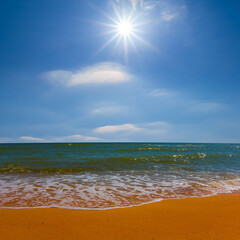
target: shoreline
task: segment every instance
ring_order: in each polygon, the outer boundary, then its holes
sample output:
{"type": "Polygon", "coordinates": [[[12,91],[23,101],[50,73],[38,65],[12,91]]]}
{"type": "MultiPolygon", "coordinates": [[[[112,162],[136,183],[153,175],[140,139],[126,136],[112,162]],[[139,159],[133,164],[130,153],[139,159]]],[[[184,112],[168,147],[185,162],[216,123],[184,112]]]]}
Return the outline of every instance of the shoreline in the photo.
{"type": "Polygon", "coordinates": [[[156,199],[152,201],[143,203],[136,205],[123,206],[118,207],[100,208],[80,208],[74,207],[54,206],[44,206],[24,207],[0,207],[0,210],[4,209],[15,210],[21,210],[42,209],[55,209],[66,210],[85,211],[105,211],[119,209],[126,209],[130,208],[139,207],[146,205],[157,203],[159,203],[163,201],[174,200],[194,199],[207,198],[216,196],[235,195],[240,195],[240,190],[234,190],[234,192],[228,193],[218,193],[210,195],[200,196],[189,196],[181,198],[172,198],[160,199],[156,199]]]}
{"type": "Polygon", "coordinates": [[[0,208],[0,230],[2,238],[6,240],[19,239],[29,240],[34,239],[82,239],[86,240],[97,239],[127,239],[161,239],[167,240],[173,239],[180,240],[191,239],[195,240],[200,239],[214,240],[221,239],[237,240],[240,239],[240,193],[234,193],[197,198],[171,199],[165,201],[156,202],[132,207],[101,210],[80,210],[56,208],[42,208],[14,209],[0,208]]]}

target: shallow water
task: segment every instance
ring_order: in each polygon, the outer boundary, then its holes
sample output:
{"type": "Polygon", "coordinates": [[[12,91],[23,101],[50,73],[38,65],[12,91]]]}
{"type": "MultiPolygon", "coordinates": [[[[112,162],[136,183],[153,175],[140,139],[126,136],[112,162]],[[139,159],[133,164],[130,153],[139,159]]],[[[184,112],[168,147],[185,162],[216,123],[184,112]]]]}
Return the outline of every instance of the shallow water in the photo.
{"type": "Polygon", "coordinates": [[[69,144],[0,144],[0,207],[47,207],[51,206],[68,208],[87,209],[101,209],[132,206],[165,199],[174,198],[205,196],[221,193],[228,193],[240,189],[240,144],[191,144],[169,143],[113,143],[69,144]]]}

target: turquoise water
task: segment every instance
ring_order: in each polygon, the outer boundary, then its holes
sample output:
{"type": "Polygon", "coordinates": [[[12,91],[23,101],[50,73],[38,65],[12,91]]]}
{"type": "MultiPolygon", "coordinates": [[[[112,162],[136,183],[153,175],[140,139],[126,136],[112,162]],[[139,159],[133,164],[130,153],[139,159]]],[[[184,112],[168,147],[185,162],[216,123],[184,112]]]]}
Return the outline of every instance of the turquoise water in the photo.
{"type": "Polygon", "coordinates": [[[236,191],[240,189],[240,144],[193,144],[171,143],[102,143],[78,144],[74,143],[58,144],[0,144],[0,207],[47,207],[51,206],[58,207],[84,209],[101,209],[132,206],[165,199],[203,196],[236,191]]]}

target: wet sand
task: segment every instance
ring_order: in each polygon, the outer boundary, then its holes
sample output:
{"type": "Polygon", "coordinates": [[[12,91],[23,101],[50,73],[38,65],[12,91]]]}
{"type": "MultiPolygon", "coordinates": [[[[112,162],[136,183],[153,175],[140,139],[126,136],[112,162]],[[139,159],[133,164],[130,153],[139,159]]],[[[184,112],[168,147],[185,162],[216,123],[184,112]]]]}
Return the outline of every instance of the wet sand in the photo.
{"type": "Polygon", "coordinates": [[[202,198],[194,198],[175,200],[168,200],[136,207],[99,211],[77,210],[58,209],[54,208],[42,209],[0,209],[0,239],[7,240],[35,240],[42,239],[46,240],[69,239],[88,240],[93,239],[102,240],[127,239],[136,240],[143,240],[147,239],[154,240],[162,239],[167,240],[218,240],[222,239],[231,240],[240,240],[240,194],[234,194],[232,195],[225,195],[202,198]]]}

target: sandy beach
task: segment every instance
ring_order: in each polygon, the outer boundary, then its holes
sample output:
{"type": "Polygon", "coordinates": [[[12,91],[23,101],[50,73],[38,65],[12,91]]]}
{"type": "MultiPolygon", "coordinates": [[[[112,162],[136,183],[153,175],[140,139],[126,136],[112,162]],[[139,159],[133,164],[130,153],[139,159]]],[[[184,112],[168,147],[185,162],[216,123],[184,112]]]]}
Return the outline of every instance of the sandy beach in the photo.
{"type": "Polygon", "coordinates": [[[80,239],[84,240],[97,239],[146,239],[183,240],[192,239],[196,240],[200,239],[213,240],[221,239],[232,240],[240,240],[240,194],[234,194],[232,195],[224,195],[201,198],[194,198],[174,200],[168,200],[140,206],[121,209],[116,209],[99,211],[77,210],[72,210],[52,208],[46,209],[0,209],[0,225],[1,239],[7,240],[50,239],[80,239]]]}

